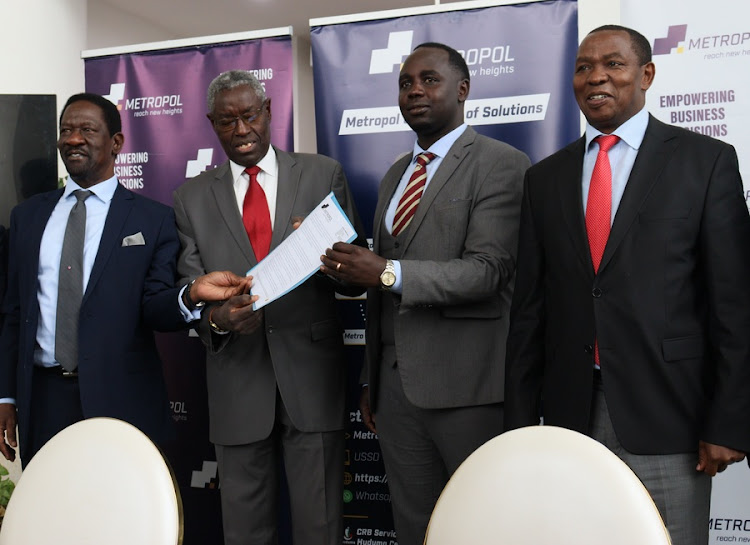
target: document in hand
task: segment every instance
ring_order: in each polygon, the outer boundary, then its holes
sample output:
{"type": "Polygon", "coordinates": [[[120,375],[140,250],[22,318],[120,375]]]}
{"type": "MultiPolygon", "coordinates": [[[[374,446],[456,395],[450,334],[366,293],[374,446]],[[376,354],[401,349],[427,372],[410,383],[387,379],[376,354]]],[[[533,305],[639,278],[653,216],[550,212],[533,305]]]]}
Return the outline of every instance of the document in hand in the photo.
{"type": "Polygon", "coordinates": [[[336,242],[351,242],[356,238],[357,234],[349,219],[343,211],[332,191],[308,215],[297,229],[259,263],[246,273],[254,278],[251,293],[260,297],[253,305],[255,311],[260,308],[290,292],[318,271],[321,264],[320,256],[336,242]]]}

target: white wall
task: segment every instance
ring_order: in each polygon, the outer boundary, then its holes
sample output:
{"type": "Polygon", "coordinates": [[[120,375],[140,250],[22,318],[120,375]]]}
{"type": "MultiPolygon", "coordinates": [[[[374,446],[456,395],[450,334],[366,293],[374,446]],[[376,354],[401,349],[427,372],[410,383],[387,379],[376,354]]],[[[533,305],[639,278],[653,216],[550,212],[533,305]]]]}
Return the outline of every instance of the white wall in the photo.
{"type": "Polygon", "coordinates": [[[93,1],[88,3],[88,28],[86,45],[85,49],[95,49],[168,40],[180,37],[163,27],[130,14],[108,4],[93,1]]]}
{"type": "Polygon", "coordinates": [[[0,21],[0,94],[58,94],[58,108],[61,99],[84,89],[83,63],[79,53],[86,46],[87,26],[87,0],[26,0],[2,3],[0,21]]]}
{"type": "MultiPolygon", "coordinates": [[[[620,13],[620,0],[578,0],[579,12],[578,20],[579,24],[579,42],[593,29],[606,24],[619,24],[621,16],[620,13]]],[[[572,65],[571,67],[571,78],[572,76],[572,65]]]]}

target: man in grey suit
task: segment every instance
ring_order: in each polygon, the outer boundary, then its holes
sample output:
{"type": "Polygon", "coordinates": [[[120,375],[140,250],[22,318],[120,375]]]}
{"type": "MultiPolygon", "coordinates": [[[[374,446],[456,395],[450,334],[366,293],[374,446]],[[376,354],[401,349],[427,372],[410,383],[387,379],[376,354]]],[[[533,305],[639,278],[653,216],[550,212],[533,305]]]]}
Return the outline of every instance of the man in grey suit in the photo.
{"type": "Polygon", "coordinates": [[[388,477],[399,545],[421,545],[432,509],[449,476],[472,451],[502,431],[503,363],[514,272],[523,175],[530,163],[526,155],[506,144],[483,136],[464,124],[464,103],[470,91],[469,72],[463,59],[455,50],[442,44],[429,43],[418,46],[404,63],[399,77],[399,104],[403,117],[418,136],[412,153],[394,163],[381,182],[374,221],[374,252],[346,244],[335,244],[322,259],[322,271],[350,283],[368,287],[367,334],[367,359],[363,372],[362,415],[369,428],[378,433],[388,477]],[[421,181],[427,182],[420,197],[421,181]]]}
{"type": "MultiPolygon", "coordinates": [[[[289,489],[294,543],[308,545],[339,545],[343,531],[342,514],[344,443],[345,363],[341,328],[333,291],[348,291],[332,279],[318,273],[284,297],[255,312],[252,307],[255,296],[243,295],[204,309],[198,332],[207,348],[207,381],[211,440],[215,445],[220,475],[224,533],[227,545],[277,543],[278,461],[283,456],[289,489]]],[[[229,71],[218,76],[208,87],[208,117],[230,161],[187,182],[174,193],[175,211],[183,249],[177,266],[183,281],[219,268],[243,274],[292,233],[298,223],[332,190],[359,233],[362,229],[341,166],[331,159],[317,155],[288,153],[270,146],[271,101],[256,78],[247,71],[229,71]]]]}

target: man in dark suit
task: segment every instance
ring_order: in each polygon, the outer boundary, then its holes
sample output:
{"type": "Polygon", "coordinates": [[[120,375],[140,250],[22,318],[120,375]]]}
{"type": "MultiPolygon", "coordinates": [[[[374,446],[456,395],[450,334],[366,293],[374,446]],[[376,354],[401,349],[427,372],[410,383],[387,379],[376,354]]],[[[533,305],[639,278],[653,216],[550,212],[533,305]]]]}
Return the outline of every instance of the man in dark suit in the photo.
{"type": "MultiPolygon", "coordinates": [[[[289,490],[294,543],[309,545],[339,545],[343,531],[342,517],[346,365],[343,348],[343,330],[337,314],[334,290],[345,291],[344,287],[321,274],[316,274],[288,294],[255,312],[249,295],[234,297],[222,304],[208,307],[198,331],[207,349],[207,381],[211,440],[215,445],[219,469],[225,542],[229,544],[276,543],[279,469],[277,465],[283,454],[289,490]]],[[[360,234],[362,230],[341,165],[331,159],[317,155],[284,152],[270,145],[271,101],[256,78],[247,71],[229,71],[218,76],[208,87],[208,117],[229,161],[188,181],[174,193],[177,222],[183,249],[177,268],[184,281],[215,269],[229,269],[239,274],[248,270],[292,233],[297,223],[332,191],[360,234]]]]}
{"type": "Polygon", "coordinates": [[[513,301],[506,367],[506,428],[538,424],[541,415],[546,423],[587,433],[613,450],[636,472],[654,498],[676,545],[707,543],[711,477],[750,450],[750,252],[750,224],[734,149],[725,143],[661,123],[645,111],[645,95],[655,76],[649,43],[641,34],[621,26],[605,26],[592,31],[579,46],[573,81],[577,101],[588,122],[584,137],[531,168],[527,173],[520,230],[517,283],[513,301]],[[597,215],[604,216],[604,236],[596,220],[597,215]]]}
{"type": "Polygon", "coordinates": [[[8,288],[3,307],[6,317],[0,340],[0,437],[8,439],[0,444],[0,451],[10,461],[15,458],[16,422],[18,418],[22,461],[25,465],[44,443],[63,428],[86,417],[107,416],[129,421],[158,442],[168,436],[170,417],[163,375],[152,331],[180,329],[200,311],[192,309],[202,301],[224,299],[249,288],[249,281],[229,273],[214,273],[181,290],[174,287],[179,244],[172,209],[123,189],[114,174],[114,161],[123,144],[119,112],[113,104],[99,95],[81,94],[70,97],[61,114],[58,149],[70,175],[65,188],[35,196],[16,207],[11,214],[8,288]],[[70,241],[67,232],[73,208],[81,212],[80,257],[66,256],[63,245],[70,241]],[[78,288],[77,303],[63,276],[73,274],[78,288]],[[84,207],[74,207],[82,192],[84,207]],[[79,310],[70,310],[72,301],[79,310]]]}
{"type": "Polygon", "coordinates": [[[374,252],[338,242],[323,258],[323,272],[368,288],[366,365],[363,371],[361,409],[366,426],[379,434],[391,495],[398,541],[402,545],[422,544],[431,511],[448,478],[471,452],[501,432],[505,346],[514,273],[523,174],[530,164],[528,158],[514,147],[480,135],[464,124],[464,104],[470,88],[468,68],[459,53],[444,44],[428,43],[418,46],[404,63],[399,76],[399,104],[403,117],[418,136],[412,152],[394,163],[381,182],[374,221],[374,252]],[[413,192],[424,180],[426,187],[415,199],[413,192]],[[429,152],[426,168],[422,155],[429,152]]]}

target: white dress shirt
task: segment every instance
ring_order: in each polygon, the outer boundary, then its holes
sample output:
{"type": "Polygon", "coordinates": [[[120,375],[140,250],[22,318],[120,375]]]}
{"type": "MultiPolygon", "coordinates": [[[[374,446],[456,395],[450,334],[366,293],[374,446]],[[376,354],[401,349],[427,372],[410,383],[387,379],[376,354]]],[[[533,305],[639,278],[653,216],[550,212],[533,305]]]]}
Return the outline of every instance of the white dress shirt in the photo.
{"type": "MultiPolygon", "coordinates": [[[[272,146],[269,146],[268,153],[256,164],[261,170],[257,175],[257,180],[265,194],[269,210],[272,230],[275,223],[275,214],[278,185],[278,165],[275,151],[272,146]]],[[[244,199],[249,186],[249,175],[244,172],[246,168],[230,160],[230,165],[233,181],[233,185],[240,214],[242,217],[244,199]]]]}

